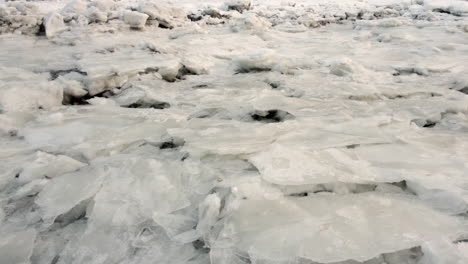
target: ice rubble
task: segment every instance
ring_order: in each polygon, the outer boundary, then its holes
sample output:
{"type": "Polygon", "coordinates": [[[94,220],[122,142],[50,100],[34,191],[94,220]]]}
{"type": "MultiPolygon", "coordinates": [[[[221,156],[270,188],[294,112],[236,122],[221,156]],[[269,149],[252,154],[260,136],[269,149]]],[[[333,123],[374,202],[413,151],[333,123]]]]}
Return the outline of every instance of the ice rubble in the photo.
{"type": "Polygon", "coordinates": [[[468,108],[466,62],[467,9],[465,1],[413,0],[333,1],[188,1],[155,2],[151,1],[74,0],[69,2],[37,1],[0,1],[0,248],[0,263],[89,263],[93,264],[130,263],[272,263],[463,264],[467,262],[468,160],[468,108]]]}

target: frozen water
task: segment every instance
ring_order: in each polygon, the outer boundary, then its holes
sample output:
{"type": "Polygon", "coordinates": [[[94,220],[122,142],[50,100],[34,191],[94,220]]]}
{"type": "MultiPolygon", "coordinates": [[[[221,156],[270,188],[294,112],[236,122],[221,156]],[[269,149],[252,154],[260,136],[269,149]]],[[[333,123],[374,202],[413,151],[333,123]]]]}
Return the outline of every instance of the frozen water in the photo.
{"type": "Polygon", "coordinates": [[[47,38],[52,38],[62,31],[65,30],[65,25],[63,19],[63,17],[58,13],[52,12],[44,18],[44,26],[47,38]]]}
{"type": "MultiPolygon", "coordinates": [[[[356,194],[351,196],[331,195],[318,195],[311,197],[282,199],[273,201],[269,200],[243,201],[227,221],[224,228],[218,236],[222,239],[229,237],[232,241],[232,247],[248,253],[251,258],[259,261],[263,259],[278,261],[293,261],[298,258],[303,258],[322,263],[332,263],[352,259],[358,261],[364,261],[375,257],[377,252],[391,252],[413,247],[424,241],[438,241],[441,230],[445,236],[456,236],[460,227],[455,220],[422,207],[414,200],[397,195],[356,194]]],[[[216,240],[212,247],[217,247],[216,240]]]]}
{"type": "Polygon", "coordinates": [[[156,1],[136,0],[0,1],[0,263],[75,264],[229,263],[242,264],[468,264],[468,68],[468,2],[460,0],[329,0],[264,1],[192,0],[156,1]]]}
{"type": "Polygon", "coordinates": [[[126,11],[124,14],[124,19],[126,23],[130,25],[131,28],[140,29],[141,29],[145,26],[146,20],[147,20],[149,16],[145,14],[134,11],[126,11]]]}

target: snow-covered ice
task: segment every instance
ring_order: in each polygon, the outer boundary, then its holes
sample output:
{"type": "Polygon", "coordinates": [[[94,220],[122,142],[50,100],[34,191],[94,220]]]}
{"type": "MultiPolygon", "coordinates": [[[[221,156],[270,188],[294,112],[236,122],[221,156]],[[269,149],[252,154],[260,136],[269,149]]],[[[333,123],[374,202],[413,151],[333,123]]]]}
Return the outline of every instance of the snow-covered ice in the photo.
{"type": "Polygon", "coordinates": [[[234,0],[185,0],[163,1],[141,0],[56,0],[0,1],[0,264],[120,264],[181,263],[210,264],[464,264],[468,263],[468,4],[466,0],[234,0]]]}

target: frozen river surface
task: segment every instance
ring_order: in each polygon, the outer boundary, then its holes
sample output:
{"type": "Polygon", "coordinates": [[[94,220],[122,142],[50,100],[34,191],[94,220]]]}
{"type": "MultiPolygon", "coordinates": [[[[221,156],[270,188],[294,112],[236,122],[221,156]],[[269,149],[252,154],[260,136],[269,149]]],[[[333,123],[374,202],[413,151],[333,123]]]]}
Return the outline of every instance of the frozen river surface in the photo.
{"type": "Polygon", "coordinates": [[[380,0],[216,1],[178,0],[169,2],[128,0],[18,1],[0,1],[0,264],[349,264],[468,264],[468,0],[380,0]]]}

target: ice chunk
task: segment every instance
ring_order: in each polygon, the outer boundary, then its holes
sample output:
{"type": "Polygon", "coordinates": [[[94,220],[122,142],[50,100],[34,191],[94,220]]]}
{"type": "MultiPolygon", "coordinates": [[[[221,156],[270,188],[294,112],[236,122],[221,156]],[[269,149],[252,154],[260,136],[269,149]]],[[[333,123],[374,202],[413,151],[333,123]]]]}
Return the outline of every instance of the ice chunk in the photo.
{"type": "Polygon", "coordinates": [[[208,74],[210,70],[210,69],[214,64],[210,58],[208,58],[201,56],[188,56],[184,58],[183,57],[182,63],[187,69],[189,71],[197,75],[204,74],[208,74]]]}
{"type": "Polygon", "coordinates": [[[35,243],[33,255],[31,257],[31,263],[43,264],[58,263],[64,263],[60,261],[67,258],[68,253],[64,249],[69,247],[73,247],[76,242],[83,234],[86,227],[86,220],[79,220],[72,223],[70,223],[62,228],[58,228],[47,232],[43,232],[37,236],[35,243]]]}
{"type": "MultiPolygon", "coordinates": [[[[180,238],[187,235],[196,225],[196,220],[191,217],[179,214],[164,214],[155,212],[152,218],[157,224],[163,228],[168,236],[169,237],[174,240],[180,241],[180,238]]],[[[196,240],[200,235],[198,232],[188,241],[183,242],[191,242],[190,240],[196,240]]]]}
{"type": "Polygon", "coordinates": [[[329,67],[330,69],[330,74],[332,74],[341,77],[352,76],[350,77],[357,78],[361,77],[363,78],[367,78],[369,72],[361,65],[360,65],[356,62],[348,58],[337,58],[339,59],[332,60],[329,67]]]}
{"type": "Polygon", "coordinates": [[[152,212],[170,213],[188,206],[190,203],[182,191],[182,186],[181,177],[178,165],[151,159],[145,160],[133,160],[133,164],[129,167],[129,172],[135,175],[135,179],[132,179],[132,183],[135,187],[132,194],[137,201],[139,201],[142,211],[142,213],[152,217],[152,212]]]}
{"type": "Polygon", "coordinates": [[[263,149],[267,146],[286,128],[282,128],[274,126],[263,126],[263,124],[254,124],[242,122],[227,122],[218,121],[218,125],[211,127],[205,127],[206,121],[196,120],[189,129],[172,128],[167,131],[172,136],[183,138],[186,142],[184,147],[189,150],[194,154],[203,153],[214,153],[222,155],[234,155],[249,154],[257,152],[263,149]],[[252,129],[255,129],[256,133],[252,134],[252,129]]]}
{"type": "Polygon", "coordinates": [[[98,106],[102,106],[111,107],[118,106],[115,102],[115,101],[105,98],[93,97],[95,98],[88,99],[87,102],[91,105],[98,106]]]}
{"type": "MultiPolygon", "coordinates": [[[[133,239],[148,220],[152,219],[154,213],[161,215],[167,215],[190,204],[183,192],[180,174],[176,166],[170,162],[166,163],[157,160],[138,157],[130,157],[126,155],[112,157],[107,165],[116,168],[105,179],[100,190],[95,196],[93,206],[87,213],[88,220],[87,229],[73,255],[76,261],[81,262],[96,255],[106,263],[112,263],[128,255],[133,249],[131,244],[133,239]]],[[[173,230],[174,223],[167,223],[156,217],[169,231],[173,230]]],[[[100,185],[97,181],[88,179],[89,184],[100,185]]],[[[88,187],[87,194],[97,187],[88,187]]],[[[82,189],[83,184],[77,188],[82,189]]],[[[54,208],[60,206],[56,203],[54,208]]]]}
{"type": "Polygon", "coordinates": [[[134,11],[125,11],[124,14],[124,21],[128,24],[129,24],[131,28],[138,29],[143,29],[149,16],[146,14],[134,11]]]}
{"type": "Polygon", "coordinates": [[[251,7],[251,0],[231,0],[225,3],[227,10],[233,10],[237,11],[241,13],[246,10],[249,10],[251,7]]]}
{"type": "Polygon", "coordinates": [[[237,72],[243,73],[265,71],[271,71],[280,64],[281,64],[281,60],[272,49],[262,49],[239,56],[235,61],[236,63],[236,68],[237,72]]]}
{"type": "Polygon", "coordinates": [[[338,262],[350,259],[358,261],[364,261],[372,258],[382,253],[398,251],[420,245],[424,242],[455,237],[464,231],[456,218],[452,218],[426,208],[413,199],[399,195],[378,195],[371,193],[350,195],[316,195],[311,197],[276,200],[247,200],[241,201],[239,209],[230,217],[219,237],[232,239],[232,248],[236,248],[249,254],[252,258],[261,260],[290,261],[299,258],[303,258],[322,263],[338,262]]]}
{"type": "Polygon", "coordinates": [[[205,199],[199,206],[199,218],[196,230],[201,234],[205,234],[209,232],[212,226],[217,222],[221,207],[221,201],[217,194],[209,194],[205,199]]]}
{"type": "MultiPolygon", "coordinates": [[[[153,117],[158,122],[143,122],[145,118],[129,118],[128,115],[135,117],[135,113],[128,113],[125,108],[111,107],[98,107],[89,107],[78,113],[71,112],[67,114],[59,113],[58,112],[45,116],[42,124],[31,125],[23,130],[26,141],[37,148],[41,148],[48,151],[56,151],[65,150],[65,153],[70,156],[79,155],[92,159],[99,155],[112,152],[126,148],[129,144],[143,140],[148,140],[151,142],[157,142],[165,132],[166,126],[166,122],[172,123],[169,117],[173,118],[173,115],[161,113],[153,117]],[[89,110],[100,112],[100,114],[88,116],[89,110]],[[112,140],[107,136],[113,134],[112,140]],[[120,114],[124,114],[124,116],[118,117],[120,114]]],[[[144,113],[137,114],[143,117],[144,113]]]]}
{"type": "Polygon", "coordinates": [[[14,200],[17,200],[22,199],[28,196],[33,196],[39,193],[48,182],[48,180],[46,179],[37,179],[31,181],[19,188],[11,198],[14,200]]]}
{"type": "Polygon", "coordinates": [[[31,34],[40,33],[40,26],[43,21],[42,16],[38,12],[38,8],[35,4],[23,2],[12,2],[5,4],[0,4],[0,33],[31,34]]]}
{"type": "Polygon", "coordinates": [[[250,14],[245,14],[238,18],[233,21],[231,25],[231,29],[235,32],[237,32],[245,30],[252,30],[261,33],[270,28],[271,27],[271,23],[267,20],[254,14],[248,13],[250,14]]]}
{"type": "Polygon", "coordinates": [[[86,12],[86,16],[90,22],[100,23],[101,22],[106,22],[108,19],[107,14],[96,7],[92,6],[86,12]]]}
{"type": "Polygon", "coordinates": [[[46,33],[46,35],[49,39],[54,37],[66,29],[62,15],[56,12],[53,12],[49,14],[44,18],[44,25],[46,33]]]}
{"type": "Polygon", "coordinates": [[[39,194],[34,202],[41,208],[42,213],[42,217],[46,223],[51,223],[58,216],[67,212],[77,205],[81,202],[95,195],[100,188],[104,178],[112,172],[110,169],[101,167],[86,167],[79,171],[66,174],[61,177],[54,178],[39,194]]]}
{"type": "Polygon", "coordinates": [[[160,27],[170,28],[171,29],[182,23],[185,18],[185,13],[182,9],[172,7],[162,3],[157,3],[146,1],[139,6],[139,11],[143,13],[148,15],[150,20],[156,20],[159,24],[160,27]]]}
{"type": "Polygon", "coordinates": [[[79,14],[84,14],[86,10],[87,6],[86,2],[83,0],[70,0],[60,12],[66,16],[68,15],[79,14]]]}
{"type": "Polygon", "coordinates": [[[356,183],[374,180],[376,178],[372,174],[368,173],[367,164],[356,159],[345,150],[331,149],[327,149],[319,151],[301,151],[278,144],[272,144],[270,148],[253,156],[249,159],[259,170],[266,181],[276,184],[288,185],[315,184],[325,183],[338,181],[347,182],[354,182],[356,183]]]}
{"type": "Polygon", "coordinates": [[[82,97],[88,93],[84,88],[82,83],[76,80],[67,80],[63,78],[59,77],[58,82],[63,86],[64,98],[70,99],[70,97],[74,98],[78,98],[82,97]]]}
{"type": "Polygon", "coordinates": [[[90,6],[96,7],[98,9],[103,12],[107,12],[116,9],[116,2],[113,0],[95,0],[90,3],[90,6]]]}
{"type": "Polygon", "coordinates": [[[45,178],[51,179],[66,173],[74,171],[86,166],[86,164],[78,161],[69,157],[62,155],[54,155],[39,151],[34,154],[35,155],[34,159],[26,164],[25,165],[19,174],[17,178],[19,182],[27,183],[32,180],[47,177],[45,178]]]}
{"type": "MultiPolygon", "coordinates": [[[[50,109],[54,107],[62,105],[63,95],[63,88],[59,85],[55,83],[43,82],[35,83],[34,87],[26,86],[31,84],[27,82],[12,82],[1,91],[0,98],[0,105],[2,105],[4,111],[28,111],[42,109],[50,109]]],[[[2,83],[0,83],[1,88],[2,83]]]]}
{"type": "Polygon", "coordinates": [[[2,235],[0,239],[0,263],[14,263],[23,264],[30,263],[30,257],[33,251],[35,238],[37,233],[34,229],[27,229],[23,231],[5,233],[6,230],[1,230],[2,235]]]}
{"type": "Polygon", "coordinates": [[[356,149],[355,152],[361,160],[369,165],[369,172],[374,175],[378,175],[382,179],[386,179],[390,181],[396,181],[400,178],[414,183],[415,192],[420,193],[423,200],[427,199],[437,208],[447,210],[451,209],[457,211],[465,207],[459,202],[462,201],[467,202],[466,190],[462,186],[466,185],[466,178],[462,172],[467,170],[466,163],[450,153],[446,153],[429,149],[425,149],[424,154],[421,154],[421,148],[416,145],[412,145],[390,144],[391,145],[372,145],[356,149]],[[454,203],[457,196],[460,201],[454,203]]]}
{"type": "Polygon", "coordinates": [[[424,255],[420,263],[429,264],[449,263],[460,264],[467,263],[468,259],[467,250],[467,243],[462,242],[458,243],[454,243],[449,240],[443,240],[439,241],[433,241],[425,243],[422,246],[423,251],[424,255]]]}
{"type": "Polygon", "coordinates": [[[183,66],[178,60],[168,60],[163,63],[160,68],[158,72],[159,73],[160,73],[164,80],[171,82],[174,82],[177,78],[179,71],[183,66]]]}

